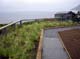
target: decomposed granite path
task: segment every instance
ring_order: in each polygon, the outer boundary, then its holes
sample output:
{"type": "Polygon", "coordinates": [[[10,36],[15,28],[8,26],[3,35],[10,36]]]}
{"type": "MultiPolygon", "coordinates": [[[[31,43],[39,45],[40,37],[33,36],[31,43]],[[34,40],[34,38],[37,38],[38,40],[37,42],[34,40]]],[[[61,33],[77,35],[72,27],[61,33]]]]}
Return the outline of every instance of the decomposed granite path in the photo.
{"type": "Polygon", "coordinates": [[[43,41],[43,46],[42,59],[69,59],[69,57],[67,53],[63,47],[61,42],[60,41],[59,37],[58,36],[58,31],[62,31],[67,30],[79,28],[80,30],[80,26],[73,26],[75,27],[62,28],[48,29],[47,28],[44,32],[43,41]]]}

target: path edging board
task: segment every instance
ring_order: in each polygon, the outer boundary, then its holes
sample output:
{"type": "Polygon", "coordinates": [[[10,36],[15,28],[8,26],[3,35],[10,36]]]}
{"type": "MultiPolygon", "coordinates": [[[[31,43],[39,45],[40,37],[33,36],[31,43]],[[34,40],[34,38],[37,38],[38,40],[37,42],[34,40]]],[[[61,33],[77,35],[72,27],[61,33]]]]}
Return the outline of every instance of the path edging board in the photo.
{"type": "Polygon", "coordinates": [[[43,28],[41,31],[39,44],[38,47],[36,59],[42,59],[42,46],[43,34],[43,30],[44,32],[43,28]]]}
{"type": "Polygon", "coordinates": [[[60,36],[58,32],[57,34],[59,39],[63,47],[67,53],[69,57],[69,59],[72,59],[65,45],[64,46],[64,42],[63,42],[61,37],[60,36]]]}

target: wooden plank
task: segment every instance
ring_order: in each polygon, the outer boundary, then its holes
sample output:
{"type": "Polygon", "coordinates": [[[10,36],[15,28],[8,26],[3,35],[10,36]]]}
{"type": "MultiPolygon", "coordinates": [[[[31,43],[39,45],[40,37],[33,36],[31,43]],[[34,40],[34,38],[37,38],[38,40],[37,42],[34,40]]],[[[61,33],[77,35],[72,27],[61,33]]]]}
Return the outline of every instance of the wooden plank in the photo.
{"type": "Polygon", "coordinates": [[[42,46],[43,34],[43,30],[42,28],[41,32],[39,44],[38,48],[37,53],[36,59],[42,59],[42,46]]]}
{"type": "Polygon", "coordinates": [[[60,36],[58,32],[58,37],[63,47],[67,53],[69,57],[69,59],[72,59],[65,45],[64,46],[64,42],[63,42],[61,37],[60,36]]]}

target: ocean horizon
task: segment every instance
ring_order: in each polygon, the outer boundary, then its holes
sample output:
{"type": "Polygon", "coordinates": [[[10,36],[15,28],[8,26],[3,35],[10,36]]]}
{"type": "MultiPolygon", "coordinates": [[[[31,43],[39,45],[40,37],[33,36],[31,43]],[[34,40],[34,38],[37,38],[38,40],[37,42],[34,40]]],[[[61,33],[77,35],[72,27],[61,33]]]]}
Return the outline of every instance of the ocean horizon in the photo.
{"type": "Polygon", "coordinates": [[[54,14],[57,12],[53,12],[41,11],[28,11],[26,12],[0,12],[0,24],[4,24],[9,23],[14,21],[26,19],[28,21],[32,21],[30,20],[36,19],[49,18],[54,18],[54,14]]]}

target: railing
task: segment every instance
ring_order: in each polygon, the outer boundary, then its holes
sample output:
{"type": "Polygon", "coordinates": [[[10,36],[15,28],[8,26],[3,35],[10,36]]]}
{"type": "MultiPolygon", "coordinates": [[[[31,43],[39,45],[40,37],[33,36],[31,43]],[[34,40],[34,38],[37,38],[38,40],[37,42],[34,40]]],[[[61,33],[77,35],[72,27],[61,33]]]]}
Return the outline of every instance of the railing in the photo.
{"type": "Polygon", "coordinates": [[[16,25],[18,22],[21,28],[22,24],[22,20],[18,20],[18,21],[10,23],[4,26],[0,27],[0,35],[5,34],[9,31],[7,30],[9,26],[10,27],[11,26],[15,31],[16,25]]]}
{"type": "MultiPolygon", "coordinates": [[[[0,35],[7,34],[9,32],[8,29],[11,25],[11,28],[15,29],[14,30],[15,32],[17,24],[20,26],[18,27],[22,27],[22,25],[24,22],[31,23],[38,20],[34,19],[30,21],[23,19],[25,20],[19,20],[8,24],[1,27],[0,28],[0,35]]],[[[9,30],[11,30],[10,28],[9,30]]]]}
{"type": "MultiPolygon", "coordinates": [[[[49,20],[51,19],[43,18],[45,19],[31,19],[33,20],[29,19],[29,21],[24,19],[25,20],[19,20],[8,24],[4,26],[0,27],[0,35],[5,34],[8,32],[9,32],[8,29],[10,26],[14,29],[15,32],[16,28],[17,22],[19,26],[22,27],[23,22],[31,23],[36,21],[49,20]]],[[[52,17],[51,20],[53,19],[52,17]]],[[[10,28],[9,30],[11,30],[10,28]]]]}

